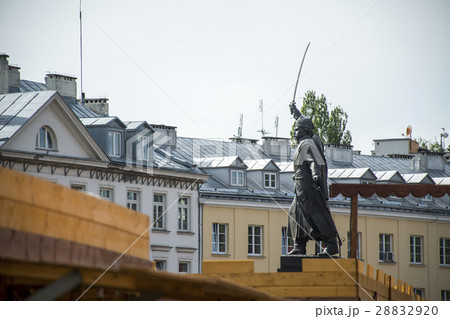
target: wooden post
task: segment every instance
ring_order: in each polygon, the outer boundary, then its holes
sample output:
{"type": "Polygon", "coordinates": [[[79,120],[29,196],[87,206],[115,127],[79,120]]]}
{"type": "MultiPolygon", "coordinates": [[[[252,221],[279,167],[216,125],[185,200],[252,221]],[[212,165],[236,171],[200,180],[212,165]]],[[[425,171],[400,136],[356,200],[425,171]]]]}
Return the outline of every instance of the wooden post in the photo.
{"type": "Polygon", "coordinates": [[[358,230],[357,226],[358,204],[358,194],[356,194],[351,197],[350,225],[350,258],[357,258],[357,244],[358,230]]]}

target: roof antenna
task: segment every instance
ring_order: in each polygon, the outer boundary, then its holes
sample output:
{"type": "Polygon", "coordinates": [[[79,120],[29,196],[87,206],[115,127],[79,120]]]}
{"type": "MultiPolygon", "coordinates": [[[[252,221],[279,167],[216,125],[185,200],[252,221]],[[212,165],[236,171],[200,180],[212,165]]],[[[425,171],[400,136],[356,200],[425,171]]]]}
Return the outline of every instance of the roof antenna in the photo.
{"type": "Polygon", "coordinates": [[[237,137],[240,139],[242,138],[243,126],[243,114],[240,114],[240,118],[239,123],[238,133],[237,137]]]}
{"type": "Polygon", "coordinates": [[[275,121],[276,137],[277,139],[278,135],[278,130],[279,120],[279,116],[277,115],[276,114],[275,121]]]}
{"type": "Polygon", "coordinates": [[[261,113],[262,125],[261,130],[258,130],[259,133],[260,131],[263,137],[270,132],[265,131],[263,125],[264,125],[263,116],[264,111],[263,110],[263,100],[261,100],[263,99],[259,100],[259,108],[261,113]]]}
{"type": "Polygon", "coordinates": [[[79,8],[80,26],[80,79],[81,99],[81,104],[84,105],[85,101],[85,95],[83,91],[83,60],[82,51],[83,53],[82,46],[82,17],[81,0],[80,0],[79,4],[79,8]]]}

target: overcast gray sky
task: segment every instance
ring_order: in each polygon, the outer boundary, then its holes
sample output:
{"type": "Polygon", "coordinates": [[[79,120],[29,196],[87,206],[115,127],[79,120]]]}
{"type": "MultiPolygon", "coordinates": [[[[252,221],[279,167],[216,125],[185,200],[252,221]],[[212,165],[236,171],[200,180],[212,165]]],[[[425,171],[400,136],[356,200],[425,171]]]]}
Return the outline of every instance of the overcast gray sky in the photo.
{"type": "MultiPolygon", "coordinates": [[[[202,0],[128,1],[83,0],[83,36],[84,75],[83,88],[87,97],[106,97],[110,99],[110,114],[118,116],[123,120],[145,120],[151,123],[177,126],[179,136],[227,139],[237,133],[240,113],[244,116],[243,136],[260,139],[261,119],[257,100],[264,100],[264,128],[275,136],[274,117],[279,116],[279,136],[288,137],[292,121],[288,106],[292,98],[297,73],[306,45],[311,42],[305,61],[297,95],[297,104],[308,89],[326,96],[332,107],[339,105],[348,113],[354,148],[368,155],[374,138],[399,137],[410,124],[413,128],[413,136],[439,140],[441,128],[450,129],[450,1],[440,0],[297,1],[291,0],[266,1],[258,0],[220,1],[202,0]]],[[[78,0],[0,0],[0,50],[10,55],[9,62],[21,66],[21,79],[43,82],[46,72],[59,72],[80,77],[78,0]]]]}

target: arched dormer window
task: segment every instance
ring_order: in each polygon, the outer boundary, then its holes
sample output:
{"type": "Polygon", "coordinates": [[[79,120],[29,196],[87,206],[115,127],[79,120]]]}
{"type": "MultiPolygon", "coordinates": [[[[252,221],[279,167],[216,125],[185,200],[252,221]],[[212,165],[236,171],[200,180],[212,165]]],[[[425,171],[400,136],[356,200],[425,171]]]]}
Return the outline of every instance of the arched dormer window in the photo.
{"type": "Polygon", "coordinates": [[[56,150],[57,148],[57,144],[56,137],[51,128],[47,126],[42,126],[39,130],[36,136],[36,148],[50,150],[56,150]]]}

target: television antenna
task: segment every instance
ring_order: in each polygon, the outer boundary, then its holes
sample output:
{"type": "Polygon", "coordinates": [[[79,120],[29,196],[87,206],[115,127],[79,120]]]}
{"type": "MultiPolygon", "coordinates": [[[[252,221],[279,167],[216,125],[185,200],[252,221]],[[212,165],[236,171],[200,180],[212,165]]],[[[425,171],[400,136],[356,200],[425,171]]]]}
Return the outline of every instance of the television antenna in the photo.
{"type": "Polygon", "coordinates": [[[258,132],[262,132],[261,133],[263,137],[270,132],[264,130],[264,125],[263,116],[264,112],[263,107],[263,99],[260,99],[259,102],[259,109],[261,113],[261,117],[262,123],[261,130],[256,131],[258,132]]]}

